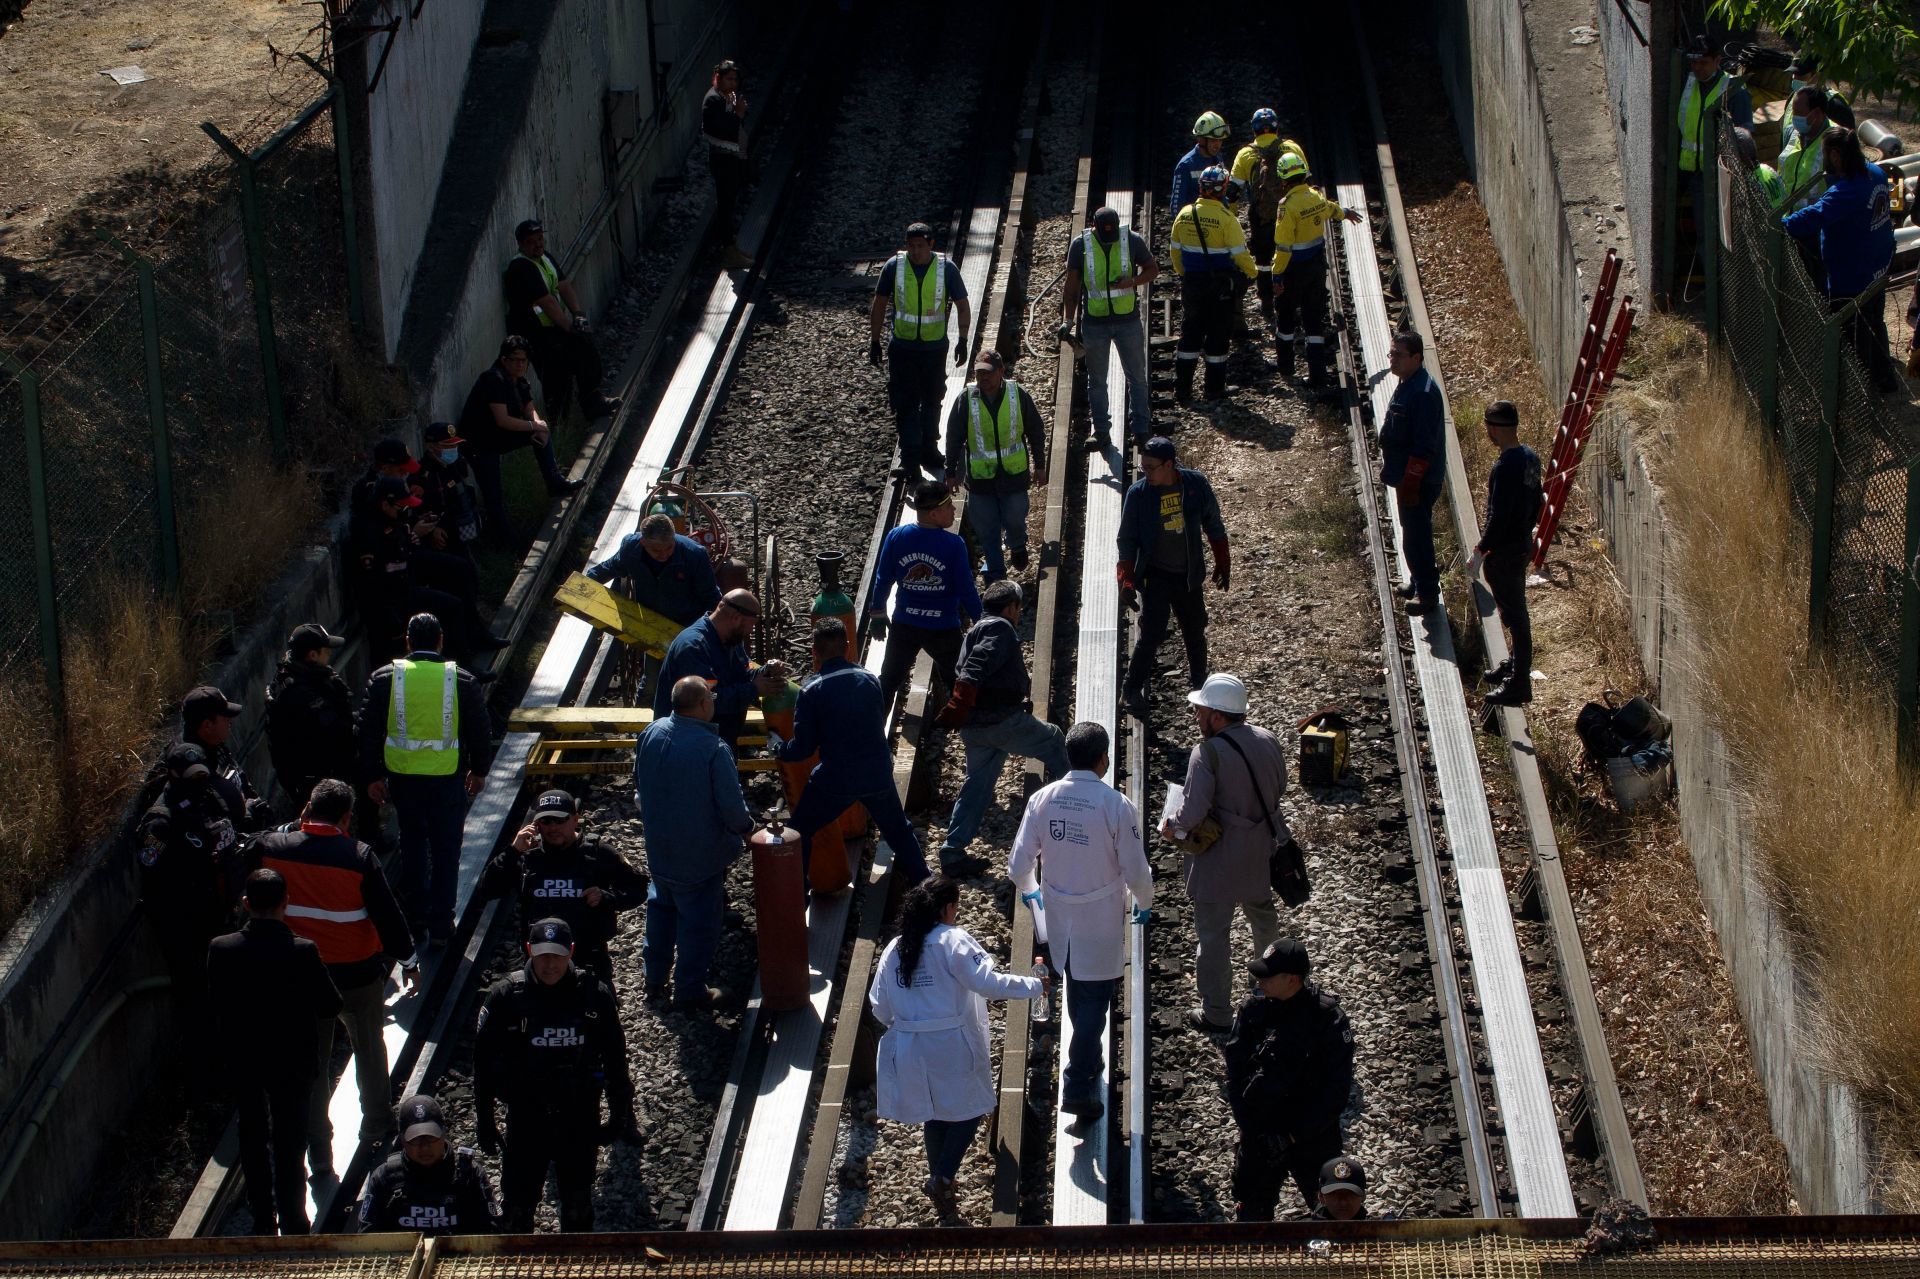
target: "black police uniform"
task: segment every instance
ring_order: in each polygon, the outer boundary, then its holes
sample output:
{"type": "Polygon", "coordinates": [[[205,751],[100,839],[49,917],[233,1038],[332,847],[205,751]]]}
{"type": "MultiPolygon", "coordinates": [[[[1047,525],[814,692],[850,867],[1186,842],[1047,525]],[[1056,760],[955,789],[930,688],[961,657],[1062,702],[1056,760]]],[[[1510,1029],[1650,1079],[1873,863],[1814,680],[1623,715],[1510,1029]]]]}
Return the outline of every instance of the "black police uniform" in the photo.
{"type": "Polygon", "coordinates": [[[635,1104],[624,1036],[611,993],[600,983],[571,967],[552,987],[540,984],[529,965],[492,986],[480,1011],[475,1064],[476,1109],[484,1150],[494,1139],[496,1098],[509,1106],[502,1167],[502,1187],[508,1232],[529,1232],[550,1165],[557,1177],[561,1229],[567,1233],[593,1230],[592,1188],[601,1133],[600,1097],[606,1093],[614,1132],[631,1126],[635,1104]]]}
{"type": "Polygon", "coordinates": [[[184,1017],[197,1018],[204,1003],[207,945],[228,928],[238,893],[241,851],[237,820],[225,787],[212,776],[193,779],[170,778],[158,799],[142,816],[136,834],[142,901],[153,925],[184,1017]]]}
{"type": "Polygon", "coordinates": [[[357,1229],[362,1232],[413,1231],[429,1236],[496,1233],[500,1226],[501,1213],[492,1186],[471,1149],[461,1147],[431,1167],[420,1166],[401,1152],[392,1153],[370,1176],[358,1208],[357,1229]]]}
{"type": "Polygon", "coordinates": [[[612,992],[616,987],[607,944],[617,931],[617,913],[644,905],[650,880],[615,851],[593,838],[580,838],[564,848],[553,848],[542,842],[523,855],[510,845],[496,854],[484,869],[478,892],[482,901],[517,893],[524,924],[547,917],[563,919],[573,932],[575,966],[589,971],[612,992]],[[585,895],[589,888],[600,888],[602,895],[599,906],[588,905],[585,895]]]}
{"type": "Polygon", "coordinates": [[[304,807],[315,785],[324,778],[353,781],[355,756],[353,695],[344,680],[329,666],[302,658],[283,660],[267,695],[267,727],[270,755],[276,776],[292,798],[296,811],[304,807]]]}
{"type": "Polygon", "coordinates": [[[1309,1210],[1318,1205],[1319,1174],[1324,1163],[1343,1149],[1340,1121],[1352,1087],[1353,1036],[1350,1024],[1337,999],[1309,982],[1290,999],[1278,1000],[1257,995],[1241,1006],[1224,1049],[1228,1075],[1229,1101],[1242,1136],[1232,1179],[1240,1220],[1272,1221],[1282,1183],[1291,1174],[1309,1210]]]}

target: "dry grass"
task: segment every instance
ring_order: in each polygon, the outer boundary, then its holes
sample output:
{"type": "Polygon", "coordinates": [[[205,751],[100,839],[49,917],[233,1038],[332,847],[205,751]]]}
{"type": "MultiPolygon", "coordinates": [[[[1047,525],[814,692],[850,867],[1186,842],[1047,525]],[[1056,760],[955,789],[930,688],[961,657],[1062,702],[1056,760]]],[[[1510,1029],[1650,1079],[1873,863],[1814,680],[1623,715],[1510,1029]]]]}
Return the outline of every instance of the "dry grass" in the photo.
{"type": "Polygon", "coordinates": [[[185,579],[180,600],[168,600],[146,586],[123,580],[106,586],[95,625],[66,635],[64,657],[66,720],[64,736],[57,732],[37,673],[0,682],[0,774],[9,782],[9,804],[0,807],[0,926],[11,920],[91,845],[106,834],[142,778],[163,726],[181,694],[198,679],[215,633],[197,618],[242,608],[283,572],[288,554],[308,537],[321,514],[318,490],[303,471],[277,467],[261,453],[238,458],[218,483],[197,492],[181,515],[181,552],[185,579]]]}
{"type": "Polygon", "coordinates": [[[1746,783],[1754,826],[1776,893],[1816,964],[1830,1069],[1886,1111],[1880,1134],[1895,1152],[1920,1148],[1920,921],[1913,906],[1920,898],[1920,796],[1902,783],[1896,763],[1893,716],[1882,691],[1854,687],[1808,651],[1805,633],[1807,552],[1776,454],[1733,374],[1722,365],[1678,388],[1676,420],[1684,424],[1665,440],[1662,481],[1680,538],[1674,562],[1720,724],[1746,783]]]}

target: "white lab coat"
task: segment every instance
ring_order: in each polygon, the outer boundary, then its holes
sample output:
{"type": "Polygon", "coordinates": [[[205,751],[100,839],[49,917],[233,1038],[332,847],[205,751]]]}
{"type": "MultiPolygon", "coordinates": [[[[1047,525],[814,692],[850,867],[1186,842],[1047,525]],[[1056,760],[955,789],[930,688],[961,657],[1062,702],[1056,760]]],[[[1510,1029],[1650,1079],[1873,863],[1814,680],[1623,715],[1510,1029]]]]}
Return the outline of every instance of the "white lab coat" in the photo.
{"type": "Polygon", "coordinates": [[[1134,804],[1090,771],[1077,770],[1037,791],[1028,802],[1012,848],[1008,874],[1023,895],[1042,883],[1053,967],[1080,981],[1114,980],[1123,974],[1127,948],[1128,889],[1137,905],[1150,908],[1153,895],[1152,877],[1134,804]]]}
{"type": "Polygon", "coordinates": [[[876,1102],[880,1117],[900,1122],[955,1121],[977,1118],[993,1110],[996,1098],[985,999],[1037,997],[1043,987],[1037,978],[996,973],[992,958],[968,932],[956,926],[937,924],[928,934],[909,986],[901,986],[898,936],[885,949],[868,996],[875,1017],[887,1028],[878,1047],[876,1102]]]}

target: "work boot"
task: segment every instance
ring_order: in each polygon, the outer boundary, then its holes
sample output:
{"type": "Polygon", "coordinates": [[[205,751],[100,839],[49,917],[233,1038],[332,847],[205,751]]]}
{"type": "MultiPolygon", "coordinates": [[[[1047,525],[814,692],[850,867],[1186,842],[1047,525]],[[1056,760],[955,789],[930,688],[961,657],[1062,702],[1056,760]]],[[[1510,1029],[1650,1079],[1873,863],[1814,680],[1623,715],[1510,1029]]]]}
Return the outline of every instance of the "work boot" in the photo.
{"type": "Polygon", "coordinates": [[[1077,1120],[1086,1121],[1097,1118],[1104,1113],[1104,1102],[1098,1097],[1087,1097],[1083,1098],[1065,1098],[1061,1103],[1060,1108],[1063,1112],[1072,1116],[1077,1120]]]}
{"type": "Polygon", "coordinates": [[[1272,273],[1264,272],[1256,276],[1255,289],[1258,299],[1260,314],[1264,323],[1263,327],[1271,328],[1274,311],[1272,292],[1272,273]]]}
{"type": "Polygon", "coordinates": [[[1143,723],[1147,721],[1150,707],[1143,688],[1130,688],[1123,692],[1122,703],[1127,712],[1143,723]]]}
{"type": "Polygon", "coordinates": [[[1496,686],[1510,679],[1514,670],[1513,659],[1509,656],[1497,666],[1485,672],[1482,677],[1482,683],[1491,686],[1496,686]]]}
{"type": "Polygon", "coordinates": [[[1517,675],[1508,679],[1498,688],[1488,694],[1485,700],[1490,705],[1516,707],[1528,705],[1532,701],[1530,677],[1517,675]]]}
{"type": "Polygon", "coordinates": [[[1008,563],[1015,572],[1024,572],[1028,567],[1030,562],[1028,548],[1024,546],[1011,549],[1008,555],[1008,563]]]}
{"type": "Polygon", "coordinates": [[[736,242],[729,244],[723,248],[721,256],[724,269],[731,271],[749,269],[754,265],[755,259],[740,249],[736,242]]]}
{"type": "Polygon", "coordinates": [[[1292,336],[1276,332],[1276,360],[1279,376],[1289,382],[1294,381],[1296,376],[1295,343],[1292,336]]]}
{"type": "Polygon", "coordinates": [[[1331,347],[1324,341],[1308,341],[1306,349],[1309,386],[1320,390],[1332,385],[1331,368],[1333,362],[1331,347]]]}
{"type": "Polygon", "coordinates": [[[1176,374],[1175,401],[1182,404],[1191,403],[1194,374],[1198,358],[1178,357],[1176,361],[1176,374]]]}
{"type": "Polygon", "coordinates": [[[1226,366],[1224,361],[1209,360],[1206,365],[1205,382],[1205,398],[1210,401],[1224,399],[1227,393],[1226,378],[1226,366]]]}

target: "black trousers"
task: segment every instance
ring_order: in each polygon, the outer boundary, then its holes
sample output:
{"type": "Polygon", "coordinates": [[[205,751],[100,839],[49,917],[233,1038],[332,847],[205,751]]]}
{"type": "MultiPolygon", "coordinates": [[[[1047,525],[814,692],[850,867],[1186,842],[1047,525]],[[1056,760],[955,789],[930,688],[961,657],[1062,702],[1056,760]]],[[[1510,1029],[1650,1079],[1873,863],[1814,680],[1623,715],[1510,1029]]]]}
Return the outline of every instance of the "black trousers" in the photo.
{"type": "Polygon", "coordinates": [[[1170,617],[1178,619],[1187,652],[1190,688],[1198,689],[1208,674],[1207,618],[1202,585],[1189,586],[1185,574],[1149,568],[1139,580],[1140,615],[1139,634],[1128,663],[1123,687],[1129,693],[1144,689],[1159,648],[1168,633],[1170,617]]]}
{"type": "Polygon", "coordinates": [[[1289,1144],[1282,1137],[1242,1130],[1231,1181],[1236,1201],[1236,1219],[1240,1221],[1273,1221],[1284,1182],[1291,1176],[1309,1212],[1319,1204],[1319,1173],[1324,1163],[1342,1152],[1342,1135],[1337,1125],[1289,1144]]]}
{"type": "Polygon", "coordinates": [[[902,465],[911,468],[922,462],[940,458],[940,411],[945,390],[946,364],[950,347],[948,342],[924,343],[893,340],[887,353],[889,402],[895,418],[902,465]]]}
{"type": "MultiPolygon", "coordinates": [[[[1882,391],[1898,388],[1899,382],[1889,350],[1889,337],[1885,322],[1884,297],[1877,297],[1857,310],[1847,324],[1848,336],[1870,381],[1882,391]]],[[[1830,311],[1837,311],[1853,300],[1852,296],[1832,295],[1829,304],[1830,311]]]]}
{"type": "Polygon", "coordinates": [[[1222,359],[1227,355],[1239,308],[1239,295],[1229,280],[1205,276],[1187,276],[1182,283],[1182,323],[1176,353],[1189,362],[1199,353],[1222,359]]]}
{"type": "Polygon", "coordinates": [[[561,1231],[570,1233],[591,1232],[594,1222],[592,1194],[597,1162],[599,1118],[597,1105],[556,1112],[510,1106],[504,1136],[501,1178],[507,1231],[513,1233],[531,1233],[550,1167],[555,1174],[561,1231]]]}
{"type": "Polygon", "coordinates": [[[1282,274],[1283,288],[1275,300],[1275,326],[1282,341],[1291,336],[1303,339],[1313,336],[1324,336],[1328,304],[1326,276],[1326,258],[1324,252],[1305,256],[1295,254],[1282,274]]]}
{"type": "Polygon", "coordinates": [[[716,193],[714,232],[716,239],[723,244],[733,244],[737,239],[739,227],[739,203],[750,176],[750,166],[744,158],[710,150],[710,166],[716,193]]]}
{"type": "Polygon", "coordinates": [[[1531,551],[1530,547],[1489,552],[1485,559],[1483,571],[1501,620],[1509,633],[1515,679],[1525,682],[1529,677],[1532,660],[1532,640],[1525,585],[1531,551]]]}
{"type": "Polygon", "coordinates": [[[879,675],[884,705],[890,708],[899,689],[905,683],[920,652],[924,650],[931,655],[938,679],[950,690],[955,678],[955,669],[965,630],[958,627],[941,630],[934,630],[903,623],[894,623],[889,627],[886,650],[879,675]]]}
{"type": "Polygon", "coordinates": [[[306,1214],[306,1188],[304,1179],[308,1118],[313,1080],[309,1078],[291,1081],[281,1078],[250,1079],[237,1090],[240,1156],[248,1205],[254,1219],[254,1234],[306,1234],[311,1227],[306,1214]]]}
{"type": "Polygon", "coordinates": [[[573,389],[578,389],[585,409],[590,412],[598,407],[601,400],[602,365],[592,339],[586,334],[543,325],[527,336],[531,344],[531,361],[540,379],[547,403],[549,417],[557,420],[566,412],[573,389]]]}

